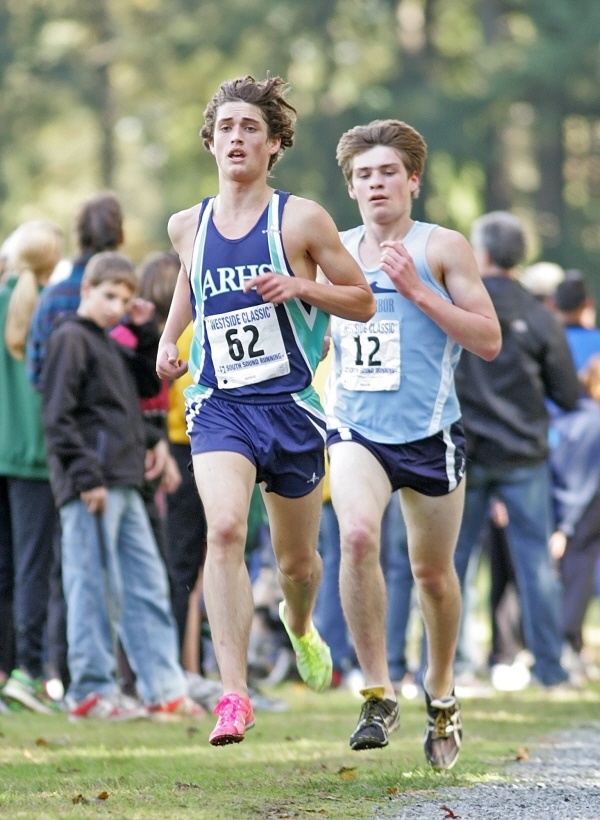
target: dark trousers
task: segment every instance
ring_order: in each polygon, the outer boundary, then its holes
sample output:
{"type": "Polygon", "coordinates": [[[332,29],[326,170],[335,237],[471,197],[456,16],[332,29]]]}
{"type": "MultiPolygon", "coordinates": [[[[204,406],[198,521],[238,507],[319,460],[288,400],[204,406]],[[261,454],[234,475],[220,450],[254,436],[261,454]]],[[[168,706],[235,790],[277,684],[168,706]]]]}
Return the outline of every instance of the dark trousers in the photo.
{"type": "Polygon", "coordinates": [[[171,452],[177,463],[182,477],[182,482],[178,490],[167,496],[167,564],[170,581],[172,610],[178,627],[180,650],[182,648],[185,634],[189,597],[196,584],[199,572],[204,562],[206,543],[206,524],[203,506],[198,494],[193,474],[189,468],[191,458],[189,445],[170,443],[171,452]]]}
{"type": "Polygon", "coordinates": [[[10,519],[9,536],[14,573],[13,598],[13,623],[15,638],[15,665],[34,677],[43,677],[44,647],[50,587],[49,580],[53,559],[53,544],[57,523],[57,514],[49,482],[11,477],[0,477],[0,483],[10,519]]]}
{"type": "Polygon", "coordinates": [[[12,548],[12,534],[8,493],[8,483],[6,478],[0,477],[0,672],[5,676],[9,676],[15,664],[15,656],[13,618],[14,570],[12,548]]]}
{"type": "MultiPolygon", "coordinates": [[[[492,643],[489,661],[490,666],[499,663],[512,663],[517,655],[524,647],[524,640],[522,630],[520,602],[516,580],[505,528],[496,525],[490,520],[485,538],[489,555],[491,580],[490,593],[490,602],[492,633],[492,643]]],[[[483,550],[487,549],[484,543],[483,550]]]]}
{"type": "Polygon", "coordinates": [[[61,539],[60,522],[58,518],[53,543],[53,558],[49,581],[49,596],[47,618],[47,643],[46,678],[52,678],[56,677],[61,679],[66,689],[69,682],[69,676],[67,660],[66,615],[66,604],[62,584],[61,555],[61,539]]]}
{"type": "Polygon", "coordinates": [[[581,651],[583,644],[582,630],[586,612],[590,601],[594,593],[596,564],[600,551],[600,490],[590,502],[578,523],[572,536],[568,540],[565,552],[560,564],[560,569],[563,586],[563,604],[562,615],[563,635],[577,652],[581,651]]]}

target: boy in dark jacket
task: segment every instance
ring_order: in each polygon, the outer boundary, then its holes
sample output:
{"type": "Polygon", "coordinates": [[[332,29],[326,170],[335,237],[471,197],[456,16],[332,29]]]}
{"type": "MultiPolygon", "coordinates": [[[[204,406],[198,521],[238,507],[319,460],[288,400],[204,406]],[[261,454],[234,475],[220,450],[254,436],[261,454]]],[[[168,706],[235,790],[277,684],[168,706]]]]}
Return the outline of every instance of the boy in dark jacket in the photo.
{"type": "Polygon", "coordinates": [[[160,387],[153,368],[157,337],[151,318],[151,305],[133,298],[137,284],[133,265],[119,253],[107,252],[94,256],[84,272],[78,314],[65,316],[51,333],[44,367],[43,412],[52,486],[61,519],[63,584],[67,603],[68,662],[71,682],[66,696],[72,718],[95,717],[123,720],[152,714],[158,718],[200,715],[203,711],[187,698],[185,677],[179,663],[176,630],[170,608],[167,578],[140,494],[147,443],[138,397],[155,395],[160,387]],[[115,675],[114,636],[117,632],[137,677],[137,686],[145,707],[120,694],[115,675]],[[119,346],[106,332],[120,321],[126,310],[138,343],[135,349],[119,346]]]}

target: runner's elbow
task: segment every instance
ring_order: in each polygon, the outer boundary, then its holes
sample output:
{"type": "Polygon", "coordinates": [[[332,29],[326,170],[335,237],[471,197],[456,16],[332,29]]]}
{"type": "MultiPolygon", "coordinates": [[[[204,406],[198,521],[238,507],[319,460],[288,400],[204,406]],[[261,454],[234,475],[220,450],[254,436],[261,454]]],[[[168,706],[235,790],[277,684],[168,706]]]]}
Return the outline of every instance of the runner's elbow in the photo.
{"type": "Polygon", "coordinates": [[[376,301],[372,293],[369,288],[369,291],[364,293],[364,298],[362,299],[357,311],[358,315],[354,317],[356,321],[367,322],[373,317],[377,309],[376,301]]]}
{"type": "Polygon", "coordinates": [[[490,340],[486,346],[485,344],[483,351],[480,355],[485,361],[491,361],[495,359],[499,354],[501,350],[502,346],[502,339],[500,335],[498,337],[490,340]]]}

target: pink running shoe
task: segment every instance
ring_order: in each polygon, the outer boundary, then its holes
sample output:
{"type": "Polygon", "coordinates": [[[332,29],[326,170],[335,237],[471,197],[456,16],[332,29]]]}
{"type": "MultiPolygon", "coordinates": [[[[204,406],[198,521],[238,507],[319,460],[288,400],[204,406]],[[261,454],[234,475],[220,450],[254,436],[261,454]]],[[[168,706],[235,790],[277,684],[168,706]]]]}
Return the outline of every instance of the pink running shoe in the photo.
{"type": "Polygon", "coordinates": [[[213,711],[219,717],[216,725],[209,737],[209,742],[213,745],[224,745],[241,742],[244,738],[246,729],[254,727],[254,718],[253,709],[249,698],[245,698],[235,693],[229,693],[222,697],[213,711]]]}

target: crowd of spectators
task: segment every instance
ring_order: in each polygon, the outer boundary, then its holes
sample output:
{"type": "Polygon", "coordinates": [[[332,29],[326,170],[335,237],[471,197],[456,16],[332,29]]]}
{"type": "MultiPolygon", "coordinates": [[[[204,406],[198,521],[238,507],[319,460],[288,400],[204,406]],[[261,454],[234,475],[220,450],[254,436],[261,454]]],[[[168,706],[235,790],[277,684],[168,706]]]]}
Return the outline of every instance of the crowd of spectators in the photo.
{"type": "MultiPolygon", "coordinates": [[[[162,693],[152,663],[147,669],[132,634],[141,631],[144,618],[126,609],[135,567],[118,574],[118,552],[103,521],[89,534],[99,575],[106,571],[92,653],[89,614],[84,624],[70,571],[84,558],[75,548],[65,555],[74,516],[64,513],[74,493],[58,499],[50,465],[57,446],[49,412],[60,380],[61,401],[66,401],[64,372],[56,369],[59,353],[71,375],[76,373],[76,353],[69,361],[68,344],[80,320],[82,282],[91,262],[118,256],[125,239],[121,206],[113,192],[101,192],[83,203],[76,217],[76,251],[68,267],[64,259],[64,237],[56,224],[39,220],[22,224],[3,242],[0,259],[0,709],[105,717],[198,718],[217,703],[220,690],[202,603],[202,572],[206,532],[204,514],[189,466],[190,452],[185,426],[183,391],[189,375],[169,384],[138,379],[135,421],[143,439],[138,488],[144,524],[150,534],[153,581],[164,573],[164,588],[146,589],[153,618],[165,594],[161,630],[149,630],[144,656],[173,645],[162,693]],[[106,670],[84,669],[85,652],[106,661],[106,670]]],[[[585,618],[598,587],[600,543],[600,337],[590,285],[583,273],[542,262],[526,269],[523,226],[509,214],[494,213],[475,224],[472,243],[503,327],[503,353],[492,363],[463,353],[456,380],[469,444],[465,512],[455,560],[463,588],[463,618],[455,667],[458,694],[463,697],[537,684],[544,691],[563,685],[580,687],[597,674],[585,645],[585,618]],[[473,629],[481,568],[490,572],[489,640],[473,629]]],[[[414,697],[423,681],[422,638],[400,505],[394,496],[382,523],[382,560],[387,592],[387,654],[395,689],[406,697],[414,697]]],[[[253,501],[246,556],[255,588],[256,612],[250,647],[251,692],[256,709],[285,709],[285,701],[262,695],[258,682],[274,684],[296,675],[290,648],[276,614],[280,593],[270,552],[262,502],[258,493],[253,501]]],[[[112,342],[132,373],[149,366],[169,307],[179,269],[178,257],[169,250],[149,254],[132,272],[128,288],[147,308],[136,321],[134,308],[111,331],[112,342]]],[[[361,688],[361,675],[341,607],[339,592],[340,535],[326,481],[319,544],[324,570],[314,621],[333,652],[333,687],[361,688]]],[[[328,371],[326,359],[316,373],[320,393],[328,371]]],[[[188,327],[178,345],[184,358],[191,331],[188,327]]],[[[106,379],[116,380],[116,358],[106,379]]],[[[101,474],[90,485],[113,480],[101,474]]],[[[76,375],[78,392],[86,373],[76,375]]],[[[76,492],[94,489],[82,482],[76,492]]]]}

